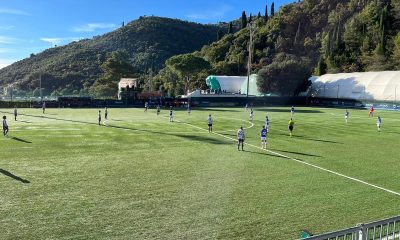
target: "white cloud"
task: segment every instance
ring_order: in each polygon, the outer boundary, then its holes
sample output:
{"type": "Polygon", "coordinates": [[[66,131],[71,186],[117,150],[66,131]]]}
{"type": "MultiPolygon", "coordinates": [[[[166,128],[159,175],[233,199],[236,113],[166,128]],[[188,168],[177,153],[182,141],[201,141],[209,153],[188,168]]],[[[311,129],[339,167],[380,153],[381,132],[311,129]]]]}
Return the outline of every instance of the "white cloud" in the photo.
{"type": "Polygon", "coordinates": [[[0,53],[7,53],[13,51],[13,49],[5,48],[0,48],[0,53]]]}
{"type": "Polygon", "coordinates": [[[40,38],[41,41],[46,42],[52,45],[52,46],[66,44],[70,42],[77,41],[79,41],[83,39],[82,37],[76,37],[54,38],[42,37],[44,38],[40,38]]]}
{"type": "Polygon", "coordinates": [[[0,30],[11,30],[15,28],[16,27],[11,25],[9,26],[0,26],[0,30]]]}
{"type": "Polygon", "coordinates": [[[12,64],[13,63],[17,61],[18,60],[10,59],[1,59],[0,57],[0,69],[12,64]]]}
{"type": "Polygon", "coordinates": [[[12,44],[16,42],[16,39],[4,36],[0,36],[0,44],[12,44]]]}
{"type": "Polygon", "coordinates": [[[0,8],[0,14],[4,14],[17,15],[30,16],[30,14],[22,10],[14,9],[0,8]]]}
{"type": "Polygon", "coordinates": [[[117,27],[115,24],[105,23],[89,23],[84,25],[83,25],[73,28],[72,31],[77,32],[93,32],[99,29],[113,29],[117,27]]]}
{"type": "Polygon", "coordinates": [[[64,38],[40,38],[40,40],[51,44],[54,45],[58,45],[64,41],[66,39],[64,38]]]}
{"type": "Polygon", "coordinates": [[[192,13],[186,15],[186,17],[187,17],[194,20],[221,20],[221,18],[225,17],[225,15],[233,9],[231,6],[227,5],[224,5],[220,7],[216,7],[216,8],[212,10],[208,10],[200,12],[192,13]]]}

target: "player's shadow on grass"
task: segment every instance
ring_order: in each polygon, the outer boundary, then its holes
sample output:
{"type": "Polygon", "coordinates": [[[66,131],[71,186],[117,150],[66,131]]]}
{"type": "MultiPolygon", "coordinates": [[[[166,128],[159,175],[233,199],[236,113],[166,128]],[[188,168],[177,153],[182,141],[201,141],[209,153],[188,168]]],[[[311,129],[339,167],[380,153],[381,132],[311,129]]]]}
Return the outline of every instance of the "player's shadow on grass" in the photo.
{"type": "Polygon", "coordinates": [[[244,152],[252,154],[256,154],[261,155],[274,157],[278,158],[289,159],[287,158],[282,156],[271,154],[264,152],[260,152],[250,151],[245,149],[245,151],[244,152]]]}
{"type": "Polygon", "coordinates": [[[203,142],[203,143],[206,142],[211,144],[224,145],[231,144],[231,142],[221,140],[214,138],[204,136],[190,135],[174,134],[170,134],[181,138],[182,138],[194,141],[203,142]]]}
{"type": "MultiPolygon", "coordinates": [[[[235,137],[236,139],[237,135],[235,134],[223,133],[223,135],[233,137],[235,137]]],[[[217,132],[216,133],[220,134],[222,133],[217,132]]]]}
{"type": "Polygon", "coordinates": [[[0,168],[0,173],[13,179],[21,182],[26,184],[29,183],[31,182],[27,180],[17,176],[11,173],[10,172],[0,168]]]}
{"type": "Polygon", "coordinates": [[[28,144],[32,143],[32,142],[16,137],[11,137],[12,140],[14,140],[25,143],[30,143],[28,144]]]}
{"type": "Polygon", "coordinates": [[[243,112],[235,109],[213,109],[207,108],[203,108],[201,109],[196,110],[199,111],[204,111],[219,112],[243,112]]]}
{"type": "Polygon", "coordinates": [[[387,133],[392,134],[400,134],[399,132],[388,132],[384,131],[387,133]]]}
{"type": "MultiPolygon", "coordinates": [[[[295,134],[291,137],[293,138],[297,138],[306,140],[311,141],[321,142],[325,143],[338,144],[344,144],[339,142],[329,140],[317,139],[310,138],[300,135],[295,135],[295,134]]],[[[280,135],[289,137],[289,134],[285,134],[281,133],[277,135],[280,135]]]]}
{"type": "Polygon", "coordinates": [[[277,149],[273,150],[276,151],[286,153],[298,155],[312,157],[322,157],[322,156],[311,154],[304,153],[291,151],[286,151],[277,149]]]}
{"type": "MultiPolygon", "coordinates": [[[[77,120],[67,119],[53,117],[45,116],[41,116],[25,114],[25,116],[29,116],[32,117],[49,119],[59,121],[69,122],[76,123],[84,124],[89,125],[93,125],[98,126],[98,123],[94,122],[89,122],[77,120]]],[[[119,129],[135,131],[140,132],[145,132],[161,134],[168,135],[168,134],[161,132],[145,130],[138,129],[127,127],[111,125],[102,126],[103,127],[107,127],[119,129]]],[[[17,140],[16,138],[15,140],[17,140]]]]}
{"type": "Polygon", "coordinates": [[[25,123],[32,123],[32,122],[20,120],[18,120],[18,122],[25,123]]]}

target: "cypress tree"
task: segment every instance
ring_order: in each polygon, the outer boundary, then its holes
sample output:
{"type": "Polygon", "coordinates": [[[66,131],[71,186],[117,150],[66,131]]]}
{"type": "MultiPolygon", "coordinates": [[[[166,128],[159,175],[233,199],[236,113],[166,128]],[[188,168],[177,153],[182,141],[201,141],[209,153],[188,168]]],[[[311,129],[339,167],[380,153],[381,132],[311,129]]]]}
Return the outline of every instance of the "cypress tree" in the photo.
{"type": "Polygon", "coordinates": [[[228,34],[233,34],[233,25],[231,21],[229,24],[228,34]]]}
{"type": "Polygon", "coordinates": [[[268,4],[266,4],[265,11],[264,19],[267,23],[268,19],[268,4]]]}
{"type": "Polygon", "coordinates": [[[321,57],[319,61],[316,70],[315,68],[315,73],[318,77],[319,76],[326,74],[327,70],[327,64],[326,64],[324,59],[321,57]]]}
{"type": "Polygon", "coordinates": [[[386,32],[385,25],[386,21],[387,23],[388,6],[386,5],[383,9],[381,13],[380,20],[381,40],[380,38],[380,42],[381,46],[382,47],[384,51],[386,46],[385,41],[385,34],[386,36],[385,30],[386,32]]]}
{"type": "Polygon", "coordinates": [[[241,23],[241,29],[243,29],[247,27],[247,16],[245,11],[242,12],[241,23]]]}
{"type": "Polygon", "coordinates": [[[275,12],[274,2],[272,2],[271,7],[271,16],[274,16],[275,12]]]}
{"type": "Polygon", "coordinates": [[[258,11],[257,19],[260,19],[261,17],[261,13],[259,12],[258,11]]]}
{"type": "Polygon", "coordinates": [[[385,41],[385,27],[384,25],[382,30],[380,43],[382,47],[382,48],[384,51],[386,46],[385,41]]]}
{"type": "Polygon", "coordinates": [[[249,21],[250,24],[252,21],[252,14],[250,14],[249,21]]]}
{"type": "Polygon", "coordinates": [[[325,58],[326,58],[330,55],[331,51],[331,33],[329,30],[326,41],[326,46],[324,54],[325,58]]]}
{"type": "Polygon", "coordinates": [[[221,40],[221,39],[223,36],[223,34],[221,30],[218,30],[217,33],[217,41],[221,40]]]}
{"type": "Polygon", "coordinates": [[[299,22],[298,28],[296,32],[296,34],[294,40],[294,45],[297,46],[295,45],[299,44],[300,36],[300,32],[301,28],[300,30],[301,26],[301,22],[299,22]]]}

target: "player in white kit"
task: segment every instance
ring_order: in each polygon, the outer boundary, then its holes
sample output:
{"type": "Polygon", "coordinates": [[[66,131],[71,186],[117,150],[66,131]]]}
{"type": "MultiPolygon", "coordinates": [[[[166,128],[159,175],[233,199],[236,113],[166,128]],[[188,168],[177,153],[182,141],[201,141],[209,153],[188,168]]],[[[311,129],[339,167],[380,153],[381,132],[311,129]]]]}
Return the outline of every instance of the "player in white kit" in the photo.
{"type": "Polygon", "coordinates": [[[270,117],[266,116],[265,125],[265,129],[266,127],[267,132],[269,132],[270,122],[269,123],[269,118],[270,117]]]}
{"type": "Polygon", "coordinates": [[[174,110],[170,110],[169,118],[170,122],[174,122],[173,111],[174,110]]]}
{"type": "Polygon", "coordinates": [[[213,130],[213,119],[211,115],[211,113],[208,117],[207,123],[208,125],[208,130],[210,134],[213,130]]]}
{"type": "Polygon", "coordinates": [[[241,128],[237,131],[238,147],[238,152],[240,149],[240,144],[241,146],[242,151],[244,151],[244,147],[245,135],[243,128],[244,127],[239,127],[241,128]]]}
{"type": "Polygon", "coordinates": [[[251,107],[249,118],[251,122],[253,122],[254,114],[254,112],[252,108],[251,107]]]}
{"type": "Polygon", "coordinates": [[[377,125],[379,133],[381,131],[382,121],[381,117],[379,115],[377,119],[377,125]]]}

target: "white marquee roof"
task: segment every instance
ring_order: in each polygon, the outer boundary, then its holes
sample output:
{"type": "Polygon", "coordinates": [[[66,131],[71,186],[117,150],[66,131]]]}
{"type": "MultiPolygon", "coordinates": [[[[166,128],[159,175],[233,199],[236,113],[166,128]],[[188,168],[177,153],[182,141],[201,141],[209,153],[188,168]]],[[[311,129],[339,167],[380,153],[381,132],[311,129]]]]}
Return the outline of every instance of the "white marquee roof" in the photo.
{"type": "Polygon", "coordinates": [[[357,99],[363,100],[370,99],[385,101],[394,101],[400,99],[400,71],[386,71],[382,72],[364,72],[331,74],[327,74],[319,77],[313,77],[309,79],[313,82],[313,94],[318,97],[336,98],[357,99]]]}

